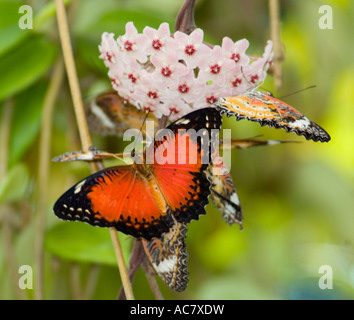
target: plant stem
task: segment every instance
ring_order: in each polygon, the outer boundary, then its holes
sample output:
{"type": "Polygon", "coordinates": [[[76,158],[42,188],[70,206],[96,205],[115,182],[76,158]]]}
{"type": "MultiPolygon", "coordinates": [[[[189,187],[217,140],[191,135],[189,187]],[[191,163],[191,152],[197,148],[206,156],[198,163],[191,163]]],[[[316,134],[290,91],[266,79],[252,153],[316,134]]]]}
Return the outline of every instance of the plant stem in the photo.
{"type": "Polygon", "coordinates": [[[66,13],[64,4],[62,0],[56,0],[57,14],[59,32],[66,70],[67,74],[72,97],[75,112],[80,136],[81,141],[84,151],[87,151],[92,144],[87,124],[86,119],[82,97],[77,74],[76,69],[70,38],[66,13]]]}
{"type": "Polygon", "coordinates": [[[178,14],[175,25],[175,31],[180,31],[189,34],[194,30],[196,29],[196,27],[194,19],[194,14],[195,0],[185,0],[185,2],[178,14]]]}
{"type": "MultiPolygon", "coordinates": [[[[126,272],[126,266],[124,260],[120,243],[117,232],[114,228],[109,229],[112,241],[115,249],[117,261],[119,269],[120,270],[125,270],[126,272]]],[[[123,273],[121,271],[121,277],[125,293],[127,300],[134,300],[134,298],[129,277],[127,272],[123,273]],[[128,285],[129,283],[129,290],[127,290],[126,285],[128,285]]]]}
{"type": "Polygon", "coordinates": [[[281,62],[284,58],[281,45],[280,33],[279,0],[269,0],[270,27],[270,33],[273,44],[274,55],[273,62],[274,60],[273,68],[275,83],[276,90],[279,90],[282,84],[282,69],[281,62]]]}
{"type": "Polygon", "coordinates": [[[164,299],[160,290],[154,274],[153,272],[154,272],[150,263],[146,258],[142,263],[142,265],[141,265],[144,272],[148,281],[152,291],[157,300],[164,300],[164,299]]]}
{"type": "MultiPolygon", "coordinates": [[[[65,8],[63,0],[56,0],[58,25],[65,64],[72,96],[76,116],[81,140],[82,146],[85,152],[92,144],[88,128],[80,89],[71,45],[65,8]]],[[[116,230],[113,228],[109,228],[118,264],[119,270],[126,295],[128,299],[134,299],[132,289],[129,280],[126,267],[124,261],[122,252],[116,230]]],[[[91,163],[91,172],[97,171],[98,167],[95,163],[91,163]]]]}

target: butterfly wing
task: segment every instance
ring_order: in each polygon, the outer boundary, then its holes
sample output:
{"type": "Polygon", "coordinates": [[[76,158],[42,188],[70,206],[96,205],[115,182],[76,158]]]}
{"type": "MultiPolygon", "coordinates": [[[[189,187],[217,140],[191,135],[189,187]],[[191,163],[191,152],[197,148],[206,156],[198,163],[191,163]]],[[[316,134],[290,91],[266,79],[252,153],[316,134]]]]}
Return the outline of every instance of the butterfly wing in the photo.
{"type": "MultiPolygon", "coordinates": [[[[222,161],[219,162],[211,164],[206,170],[206,174],[208,178],[211,183],[211,194],[210,194],[212,201],[217,208],[222,212],[223,219],[230,225],[234,224],[238,224],[242,230],[242,224],[243,216],[242,209],[235,186],[234,185],[233,180],[228,170],[222,161]]],[[[220,161],[222,159],[219,157],[220,161]]]]}
{"type": "Polygon", "coordinates": [[[142,243],[148,258],[156,272],[167,285],[172,289],[180,292],[185,290],[189,281],[188,262],[188,253],[187,253],[185,240],[187,231],[187,227],[184,223],[175,222],[172,228],[160,238],[155,238],[150,241],[142,239],[142,243]]]}
{"type": "Polygon", "coordinates": [[[173,224],[173,220],[170,214],[170,210],[164,211],[157,204],[150,188],[146,181],[139,176],[133,166],[117,166],[104,169],[90,176],[78,183],[67,191],[58,199],[53,208],[56,215],[60,218],[66,220],[73,220],[86,222],[94,226],[107,227],[113,227],[122,232],[137,237],[142,237],[148,239],[155,237],[160,237],[163,232],[167,232],[173,224]]]}
{"type": "MultiPolygon", "coordinates": [[[[146,113],[125,101],[113,90],[109,90],[97,96],[86,108],[86,115],[89,128],[92,132],[103,135],[115,135],[122,136],[127,129],[131,128],[142,129],[143,133],[145,133],[144,128],[141,128],[141,124],[146,116],[146,113]]],[[[153,121],[155,129],[157,126],[157,119],[152,114],[147,117],[148,121],[153,121]]]]}
{"type": "Polygon", "coordinates": [[[262,91],[251,91],[244,95],[225,98],[221,98],[218,103],[218,108],[229,117],[231,116],[235,116],[237,120],[246,119],[260,123],[262,126],[266,125],[270,127],[282,128],[289,132],[289,131],[294,132],[298,135],[303,135],[306,139],[315,141],[328,142],[330,138],[329,134],[317,124],[310,120],[298,111],[267,93],[262,91]]]}
{"type": "Polygon", "coordinates": [[[210,183],[207,178],[205,172],[211,160],[211,147],[214,133],[219,131],[222,119],[220,113],[214,108],[204,108],[191,113],[171,124],[166,130],[158,132],[153,146],[154,150],[154,164],[150,166],[151,171],[168,205],[171,209],[173,215],[178,222],[188,223],[193,219],[198,219],[200,214],[205,214],[205,206],[208,202],[208,196],[210,193],[210,183]]]}

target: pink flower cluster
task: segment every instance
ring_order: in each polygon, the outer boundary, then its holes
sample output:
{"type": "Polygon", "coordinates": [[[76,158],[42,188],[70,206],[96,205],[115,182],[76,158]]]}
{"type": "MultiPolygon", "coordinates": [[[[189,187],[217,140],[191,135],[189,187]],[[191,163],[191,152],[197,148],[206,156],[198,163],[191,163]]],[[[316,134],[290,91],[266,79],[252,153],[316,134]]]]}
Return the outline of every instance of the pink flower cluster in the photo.
{"type": "Polygon", "coordinates": [[[178,31],[171,34],[168,23],[162,23],[157,30],[147,26],[140,34],[131,21],[126,24],[126,33],[116,40],[113,33],[104,33],[99,47],[100,57],[109,69],[108,74],[112,82],[113,87],[119,95],[137,107],[154,113],[159,119],[162,115],[171,116],[171,120],[182,116],[196,109],[210,106],[221,97],[225,97],[239,95],[255,87],[265,79],[266,73],[272,59],[272,42],[268,42],[262,57],[250,57],[245,53],[249,45],[248,41],[244,39],[234,42],[228,37],[223,38],[222,45],[209,46],[203,42],[204,35],[202,29],[196,29],[189,35],[178,31]]]}

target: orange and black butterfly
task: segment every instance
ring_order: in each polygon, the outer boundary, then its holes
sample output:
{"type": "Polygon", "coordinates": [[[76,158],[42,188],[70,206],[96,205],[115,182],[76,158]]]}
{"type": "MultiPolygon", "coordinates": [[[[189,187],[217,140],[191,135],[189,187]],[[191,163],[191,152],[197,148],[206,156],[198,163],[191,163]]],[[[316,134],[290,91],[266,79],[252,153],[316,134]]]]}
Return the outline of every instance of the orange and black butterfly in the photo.
{"type": "Polygon", "coordinates": [[[211,160],[211,150],[213,130],[219,131],[222,121],[220,113],[214,108],[205,108],[191,113],[172,123],[165,129],[157,133],[154,142],[147,147],[141,157],[136,154],[133,164],[106,168],[80,181],[61,196],[54,205],[54,212],[60,219],[83,221],[95,226],[108,227],[115,227],[117,230],[135,237],[149,240],[155,237],[161,237],[163,233],[168,232],[175,222],[187,223],[205,213],[204,207],[208,202],[208,197],[210,193],[210,183],[205,172],[211,160]]]}
{"type": "Polygon", "coordinates": [[[278,128],[282,128],[289,132],[294,132],[298,135],[303,135],[306,139],[316,141],[326,142],[330,141],[330,135],[321,127],[312,121],[295,109],[281,101],[275,98],[269,93],[262,91],[251,90],[245,94],[233,97],[220,98],[217,104],[220,111],[228,116],[235,116],[237,120],[246,119],[257,122],[261,125],[278,128]]]}

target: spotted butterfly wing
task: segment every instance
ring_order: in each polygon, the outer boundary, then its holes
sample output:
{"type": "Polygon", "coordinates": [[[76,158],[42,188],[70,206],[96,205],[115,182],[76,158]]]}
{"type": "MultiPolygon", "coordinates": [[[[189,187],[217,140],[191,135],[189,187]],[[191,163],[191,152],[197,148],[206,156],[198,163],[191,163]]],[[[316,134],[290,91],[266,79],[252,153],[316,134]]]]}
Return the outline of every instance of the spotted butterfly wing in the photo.
{"type": "Polygon", "coordinates": [[[267,92],[251,90],[244,95],[224,98],[220,98],[217,105],[221,112],[226,114],[228,117],[235,116],[237,120],[246,119],[260,123],[262,126],[266,125],[270,127],[282,128],[289,132],[289,131],[294,132],[298,135],[303,135],[306,139],[315,141],[328,142],[330,138],[329,134],[322,128],[295,109],[281,101],[276,99],[267,92]]]}
{"type": "Polygon", "coordinates": [[[83,221],[96,226],[107,227],[114,227],[121,232],[150,240],[154,237],[159,237],[173,226],[175,218],[178,222],[187,223],[205,213],[204,207],[208,202],[210,184],[204,172],[208,164],[202,163],[203,153],[207,152],[202,146],[202,141],[207,141],[207,149],[209,148],[212,129],[219,130],[221,125],[221,117],[219,112],[213,108],[206,108],[191,113],[171,124],[165,132],[156,135],[156,142],[146,149],[145,160],[152,154],[154,162],[147,164],[135,163],[131,165],[110,167],[100,171],[86,178],[71,188],[58,199],[54,206],[54,212],[60,218],[67,220],[83,221]],[[183,150],[188,160],[192,154],[192,160],[181,164],[177,162],[179,150],[183,150]],[[204,134],[200,137],[196,137],[187,129],[192,128],[198,132],[203,129],[204,134]],[[178,133],[179,129],[182,129],[182,134],[178,133]]]}
{"type": "Polygon", "coordinates": [[[184,223],[176,222],[175,223],[172,228],[160,238],[155,238],[150,241],[143,239],[142,243],[148,258],[156,272],[167,285],[172,289],[176,291],[184,291],[186,288],[189,280],[188,263],[188,253],[187,253],[185,240],[187,231],[187,227],[184,223]]]}

